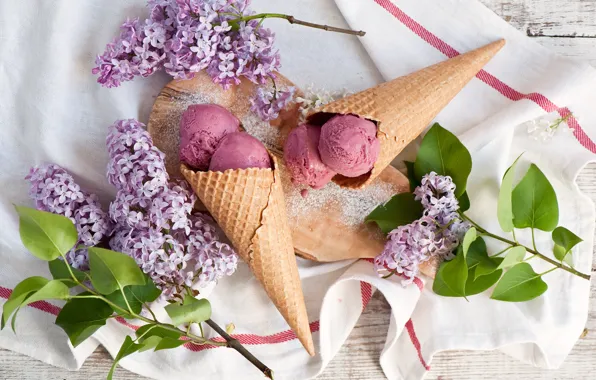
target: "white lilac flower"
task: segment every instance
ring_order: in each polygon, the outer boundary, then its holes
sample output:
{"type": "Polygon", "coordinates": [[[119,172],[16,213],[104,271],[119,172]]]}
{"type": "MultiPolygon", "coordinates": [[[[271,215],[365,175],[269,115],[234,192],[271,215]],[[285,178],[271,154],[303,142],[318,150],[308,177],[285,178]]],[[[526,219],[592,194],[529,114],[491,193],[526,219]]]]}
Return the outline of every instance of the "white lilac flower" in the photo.
{"type": "Polygon", "coordinates": [[[313,85],[310,85],[306,90],[303,97],[297,96],[296,101],[299,105],[301,120],[305,120],[306,116],[315,110],[327,104],[344,97],[350,93],[346,91],[331,92],[324,89],[315,89],[313,85]]]}
{"type": "Polygon", "coordinates": [[[448,259],[453,256],[453,252],[459,244],[465,233],[470,227],[469,223],[461,220],[458,213],[459,205],[454,193],[456,188],[450,176],[441,176],[432,171],[423,177],[420,185],[414,191],[417,200],[421,201],[424,210],[421,218],[407,225],[398,227],[389,233],[388,240],[382,253],[375,258],[375,267],[380,276],[395,274],[403,276],[402,285],[411,284],[418,273],[419,264],[433,257],[448,259]]]}
{"type": "Polygon", "coordinates": [[[558,133],[573,133],[574,129],[569,127],[566,121],[573,114],[569,113],[565,117],[561,117],[554,120],[550,120],[545,117],[541,117],[536,119],[530,120],[522,124],[522,125],[526,130],[530,138],[536,141],[547,142],[551,141],[558,133]]]}

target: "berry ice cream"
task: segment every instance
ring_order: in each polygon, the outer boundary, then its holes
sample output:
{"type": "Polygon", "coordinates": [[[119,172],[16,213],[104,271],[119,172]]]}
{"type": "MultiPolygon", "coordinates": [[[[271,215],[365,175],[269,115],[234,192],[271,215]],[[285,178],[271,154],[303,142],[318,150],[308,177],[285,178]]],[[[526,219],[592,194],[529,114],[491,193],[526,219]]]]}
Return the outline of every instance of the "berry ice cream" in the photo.
{"type": "Polygon", "coordinates": [[[196,170],[207,170],[212,156],[223,137],[239,130],[239,120],[226,109],[218,105],[212,104],[197,104],[189,106],[187,110],[183,113],[180,123],[180,147],[179,154],[180,160],[196,170]]]}
{"type": "Polygon", "coordinates": [[[264,168],[272,168],[271,159],[268,152],[264,146],[259,140],[244,132],[236,132],[227,135],[222,139],[211,159],[209,170],[222,172],[226,170],[233,169],[264,168]]]}
{"type": "Polygon", "coordinates": [[[378,157],[380,149],[380,144],[376,136],[377,130],[376,125],[372,122],[354,115],[336,115],[326,122],[322,127],[319,144],[319,152],[322,162],[332,170],[346,177],[357,177],[367,173],[372,169],[378,157]]]}
{"type": "Polygon", "coordinates": [[[336,173],[324,164],[321,160],[318,148],[321,131],[321,127],[305,124],[303,124],[292,130],[287,139],[284,148],[284,158],[286,166],[292,178],[293,183],[308,185],[315,189],[323,188],[336,173]]]}

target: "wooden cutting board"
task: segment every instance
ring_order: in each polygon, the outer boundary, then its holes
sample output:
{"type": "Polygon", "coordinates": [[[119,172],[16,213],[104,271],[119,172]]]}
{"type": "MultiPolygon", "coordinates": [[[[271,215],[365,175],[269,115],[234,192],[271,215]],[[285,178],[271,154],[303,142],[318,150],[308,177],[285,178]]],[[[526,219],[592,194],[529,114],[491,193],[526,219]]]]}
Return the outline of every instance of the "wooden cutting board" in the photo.
{"type": "MultiPolygon", "coordinates": [[[[288,181],[284,181],[284,189],[288,206],[288,217],[292,231],[295,250],[299,256],[316,261],[325,262],[362,258],[373,258],[381,252],[385,242],[385,238],[375,225],[363,223],[364,218],[373,207],[387,200],[393,194],[409,190],[409,183],[406,177],[394,167],[387,167],[373,184],[364,190],[343,190],[333,183],[321,190],[309,190],[306,199],[297,194],[301,191],[288,181]]],[[[179,139],[179,122],[181,115],[190,104],[203,103],[216,103],[228,109],[240,120],[247,131],[263,141],[273,154],[282,157],[282,147],[289,131],[299,123],[299,112],[297,103],[292,103],[281,113],[279,118],[254,130],[256,117],[250,112],[250,100],[254,94],[255,86],[252,82],[245,80],[239,85],[225,91],[203,72],[190,80],[175,80],[166,85],[156,98],[149,120],[148,129],[156,146],[166,154],[166,167],[171,177],[180,178],[178,151],[179,139]]],[[[420,268],[422,272],[434,278],[436,262],[420,268]]],[[[276,81],[278,87],[294,86],[287,78],[279,75],[276,81]]]]}

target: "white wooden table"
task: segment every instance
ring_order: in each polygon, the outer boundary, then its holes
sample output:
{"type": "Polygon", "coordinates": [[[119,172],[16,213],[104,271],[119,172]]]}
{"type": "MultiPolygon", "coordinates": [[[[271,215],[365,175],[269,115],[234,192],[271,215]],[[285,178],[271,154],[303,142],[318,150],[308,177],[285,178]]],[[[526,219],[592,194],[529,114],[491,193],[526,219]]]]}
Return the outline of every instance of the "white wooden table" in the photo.
{"type": "MultiPolygon", "coordinates": [[[[503,18],[535,40],[561,54],[586,60],[596,66],[596,0],[480,0],[503,18]]],[[[548,370],[537,369],[518,362],[496,351],[481,352],[477,351],[456,351],[444,352],[434,357],[427,378],[448,380],[463,379],[477,380],[482,379],[596,379],[596,288],[593,280],[592,285],[590,315],[583,335],[560,370],[548,370]]],[[[378,363],[379,356],[384,344],[389,321],[390,308],[381,295],[376,294],[371,301],[342,349],[319,378],[323,380],[354,379],[383,379],[384,376],[378,363]]],[[[111,358],[104,349],[98,349],[86,362],[80,372],[68,372],[6,350],[0,350],[0,380],[43,379],[47,380],[68,379],[84,379],[89,380],[104,379],[112,363],[111,358]]],[[[579,179],[579,187],[596,202],[596,164],[591,164],[583,171],[579,179]]],[[[120,368],[116,379],[143,379],[120,368]]],[[[596,260],[591,273],[596,275],[596,260]]]]}

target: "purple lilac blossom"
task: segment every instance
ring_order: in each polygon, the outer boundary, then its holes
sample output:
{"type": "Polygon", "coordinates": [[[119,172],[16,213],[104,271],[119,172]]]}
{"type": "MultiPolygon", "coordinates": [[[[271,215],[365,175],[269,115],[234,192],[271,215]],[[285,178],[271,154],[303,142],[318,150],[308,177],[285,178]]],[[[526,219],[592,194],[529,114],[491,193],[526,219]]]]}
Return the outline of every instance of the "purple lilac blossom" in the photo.
{"type": "Polygon", "coordinates": [[[295,91],[295,87],[290,87],[285,90],[279,90],[275,89],[269,90],[259,87],[257,90],[255,98],[251,99],[251,110],[263,120],[268,121],[272,120],[278,117],[281,110],[285,108],[292,100],[295,91]]]}
{"type": "Polygon", "coordinates": [[[419,264],[433,257],[438,257],[442,259],[450,259],[465,233],[470,227],[469,223],[461,220],[458,214],[459,204],[455,196],[455,185],[450,176],[442,176],[432,172],[423,177],[420,185],[414,191],[417,200],[421,202],[424,210],[421,218],[407,225],[398,227],[389,233],[388,240],[382,253],[375,258],[375,268],[381,276],[391,273],[403,276],[402,285],[406,286],[412,283],[418,272],[419,264]]]}
{"type": "Polygon", "coordinates": [[[237,264],[237,255],[229,245],[220,242],[212,218],[192,210],[197,198],[185,182],[169,182],[164,163],[164,155],[154,146],[142,123],[135,120],[119,120],[109,130],[107,143],[110,160],[108,167],[108,179],[118,190],[116,198],[110,205],[109,215],[116,225],[116,230],[110,241],[110,248],[132,256],[139,266],[163,292],[165,298],[174,298],[187,286],[204,286],[234,272],[237,264]]]}
{"type": "Polygon", "coordinates": [[[37,209],[62,215],[68,217],[75,225],[78,235],[78,240],[75,246],[66,256],[68,263],[77,269],[88,270],[88,257],[86,248],[76,249],[80,246],[90,247],[98,245],[111,234],[113,226],[108,216],[101,208],[98,197],[94,194],[85,193],[65,169],[55,164],[44,164],[32,168],[26,178],[31,184],[29,195],[34,201],[37,209]]]}
{"type": "MultiPolygon", "coordinates": [[[[274,80],[281,66],[279,52],[274,47],[275,36],[271,30],[262,26],[260,20],[234,21],[255,13],[248,8],[250,0],[148,0],[149,18],[142,22],[138,19],[128,20],[122,24],[120,35],[107,45],[103,54],[97,57],[92,73],[98,75],[97,82],[107,87],[115,87],[138,76],[146,77],[162,69],[177,79],[189,79],[204,69],[212,80],[226,89],[239,84],[243,77],[257,84],[264,84],[269,80],[274,80]]],[[[289,101],[293,95],[293,91],[286,91],[258,93],[251,108],[265,120],[275,119],[280,111],[289,101]]]]}
{"type": "Polygon", "coordinates": [[[240,77],[245,77],[255,83],[264,84],[267,79],[276,77],[274,73],[280,69],[280,54],[274,47],[274,34],[260,24],[260,20],[234,21],[254,13],[248,7],[250,0],[148,0],[149,18],[142,22],[137,19],[126,21],[121,27],[120,35],[107,45],[104,53],[96,57],[96,66],[92,72],[98,75],[98,82],[107,87],[115,87],[137,76],[147,76],[162,68],[175,78],[191,79],[194,74],[205,69],[215,83],[220,83],[225,89],[240,82],[240,77]]]}

